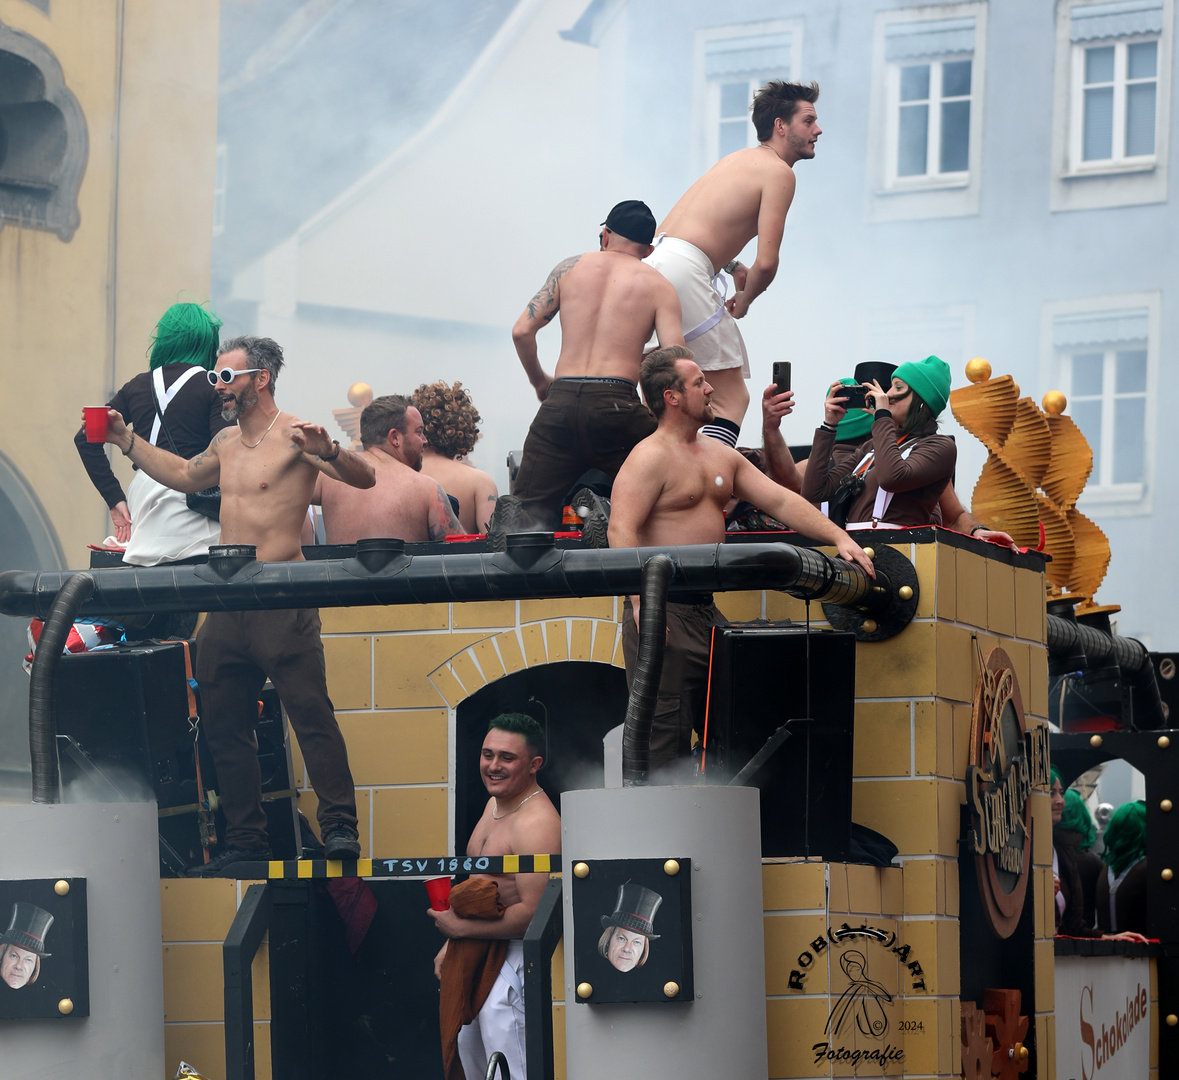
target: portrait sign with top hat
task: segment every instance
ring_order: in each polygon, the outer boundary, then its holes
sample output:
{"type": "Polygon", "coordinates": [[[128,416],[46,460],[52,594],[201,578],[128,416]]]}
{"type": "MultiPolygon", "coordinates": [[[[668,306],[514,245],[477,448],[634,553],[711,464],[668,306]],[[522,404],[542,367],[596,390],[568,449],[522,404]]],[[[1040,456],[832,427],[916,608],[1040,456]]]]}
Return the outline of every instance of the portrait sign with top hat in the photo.
{"type": "Polygon", "coordinates": [[[693,997],[690,891],[690,859],[658,859],[573,861],[571,874],[575,945],[574,952],[575,1000],[582,1003],[690,1001],[693,997]]]}
{"type": "Polygon", "coordinates": [[[86,896],[85,879],[67,879],[0,881],[0,1020],[32,1018],[57,1018],[89,1015],[86,896]]]}

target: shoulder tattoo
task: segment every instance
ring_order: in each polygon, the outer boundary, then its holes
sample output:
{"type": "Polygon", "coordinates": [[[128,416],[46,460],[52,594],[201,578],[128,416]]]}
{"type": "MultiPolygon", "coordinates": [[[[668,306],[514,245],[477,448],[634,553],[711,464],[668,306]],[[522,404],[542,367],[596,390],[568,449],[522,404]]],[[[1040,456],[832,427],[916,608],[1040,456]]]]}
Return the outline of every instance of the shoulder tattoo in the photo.
{"type": "Polygon", "coordinates": [[[547,321],[551,320],[560,308],[555,299],[558,281],[573,268],[581,257],[580,254],[565,259],[555,267],[548,277],[545,283],[528,304],[528,313],[531,318],[541,318],[547,321]]]}

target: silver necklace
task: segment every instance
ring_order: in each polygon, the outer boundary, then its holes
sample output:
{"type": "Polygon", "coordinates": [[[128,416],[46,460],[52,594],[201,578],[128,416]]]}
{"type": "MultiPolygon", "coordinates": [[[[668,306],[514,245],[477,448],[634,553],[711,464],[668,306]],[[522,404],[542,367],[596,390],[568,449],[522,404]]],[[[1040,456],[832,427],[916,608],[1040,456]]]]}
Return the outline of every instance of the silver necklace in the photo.
{"type": "Polygon", "coordinates": [[[505,817],[517,812],[524,804],[536,795],[540,793],[544,789],[538,789],[523,799],[517,806],[501,815],[495,812],[498,807],[498,799],[495,800],[495,808],[493,808],[493,820],[500,820],[505,817]]]}
{"type": "Polygon", "coordinates": [[[259,440],[253,444],[245,443],[244,436],[239,430],[239,437],[246,448],[252,449],[257,447],[266,437],[276,421],[281,412],[276,412],[276,414],[259,440]]]}

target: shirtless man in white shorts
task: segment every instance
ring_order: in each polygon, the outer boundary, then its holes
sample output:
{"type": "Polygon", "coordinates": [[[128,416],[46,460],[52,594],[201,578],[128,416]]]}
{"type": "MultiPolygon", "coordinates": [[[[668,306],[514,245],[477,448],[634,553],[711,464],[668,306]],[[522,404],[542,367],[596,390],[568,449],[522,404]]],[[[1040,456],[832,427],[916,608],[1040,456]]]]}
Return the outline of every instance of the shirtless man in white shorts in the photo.
{"type": "Polygon", "coordinates": [[[760,145],[728,154],[687,190],[658,228],[654,252],[645,260],[671,280],[680,299],[685,340],[713,388],[713,407],[718,419],[705,426],[704,432],[735,447],[750,397],[745,382],[750,375],[747,352],[735,320],[743,318],[753,300],[768,288],[777,271],[785,220],[795,192],[794,163],[815,156],[815,143],[821,132],[814,107],[819,86],[770,81],[754,97],[752,115],[760,145]],[[757,237],[756,261],[749,268],[736,258],[752,238],[757,237]],[[722,270],[731,274],[738,292],[725,302],[722,270]]]}

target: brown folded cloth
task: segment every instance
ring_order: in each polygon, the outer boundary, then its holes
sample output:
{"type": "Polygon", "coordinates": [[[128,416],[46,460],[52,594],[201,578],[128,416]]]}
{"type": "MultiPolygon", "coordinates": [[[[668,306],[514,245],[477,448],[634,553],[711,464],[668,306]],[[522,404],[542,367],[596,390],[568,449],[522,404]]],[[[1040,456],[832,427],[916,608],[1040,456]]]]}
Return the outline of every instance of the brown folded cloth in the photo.
{"type": "MultiPolygon", "coordinates": [[[[506,939],[461,938],[449,940],[442,967],[439,1014],[445,1080],[466,1080],[456,1048],[460,1027],[473,1021],[484,1004],[507,955],[508,943],[506,939]]],[[[497,881],[475,876],[452,889],[449,899],[452,910],[461,918],[490,919],[502,917],[506,907],[500,901],[497,881]]]]}

